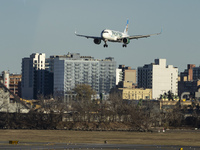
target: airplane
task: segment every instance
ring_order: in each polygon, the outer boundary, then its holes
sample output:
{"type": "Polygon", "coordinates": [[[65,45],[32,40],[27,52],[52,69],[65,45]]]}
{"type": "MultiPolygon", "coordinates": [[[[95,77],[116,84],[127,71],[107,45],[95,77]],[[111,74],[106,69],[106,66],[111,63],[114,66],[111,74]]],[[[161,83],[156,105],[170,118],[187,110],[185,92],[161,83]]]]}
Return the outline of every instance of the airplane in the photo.
{"type": "Polygon", "coordinates": [[[125,27],[124,32],[121,32],[108,29],[104,29],[101,33],[101,36],[99,37],[93,36],[89,36],[85,35],[77,34],[75,30],[75,35],[77,36],[84,37],[88,39],[88,38],[92,38],[95,44],[100,44],[102,40],[103,40],[105,44],[103,46],[105,47],[103,48],[108,47],[107,41],[112,42],[116,42],[123,43],[122,47],[127,47],[127,44],[129,44],[131,39],[134,39],[145,38],[149,37],[153,35],[158,35],[162,33],[162,28],[160,33],[159,33],[144,35],[137,35],[129,36],[128,33],[128,27],[129,21],[128,19],[125,27]]]}

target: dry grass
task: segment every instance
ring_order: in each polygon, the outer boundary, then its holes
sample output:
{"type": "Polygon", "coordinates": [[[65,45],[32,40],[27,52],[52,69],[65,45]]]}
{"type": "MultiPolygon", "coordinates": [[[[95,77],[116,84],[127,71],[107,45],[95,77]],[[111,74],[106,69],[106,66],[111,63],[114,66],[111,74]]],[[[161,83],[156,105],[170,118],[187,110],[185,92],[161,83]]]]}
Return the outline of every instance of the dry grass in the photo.
{"type": "Polygon", "coordinates": [[[132,132],[104,131],[77,131],[57,130],[0,130],[0,141],[19,140],[17,141],[24,142],[44,142],[73,143],[102,143],[106,140],[107,140],[109,144],[141,144],[162,145],[171,145],[194,146],[200,146],[200,132],[189,132],[159,133],[150,133],[136,132],[132,132]]]}

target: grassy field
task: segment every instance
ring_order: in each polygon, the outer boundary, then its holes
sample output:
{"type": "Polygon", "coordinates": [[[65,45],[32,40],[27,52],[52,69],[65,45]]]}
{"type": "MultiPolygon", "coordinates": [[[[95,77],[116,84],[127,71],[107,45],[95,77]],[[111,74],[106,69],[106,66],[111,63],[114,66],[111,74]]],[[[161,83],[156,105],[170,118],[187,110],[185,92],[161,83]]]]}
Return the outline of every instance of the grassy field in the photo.
{"type": "Polygon", "coordinates": [[[15,140],[22,142],[45,142],[68,143],[104,143],[105,139],[110,144],[140,144],[163,145],[172,145],[193,146],[200,146],[200,132],[191,131],[185,132],[175,132],[155,133],[133,132],[108,131],[78,131],[56,130],[0,130],[0,141],[4,141],[15,140]]]}

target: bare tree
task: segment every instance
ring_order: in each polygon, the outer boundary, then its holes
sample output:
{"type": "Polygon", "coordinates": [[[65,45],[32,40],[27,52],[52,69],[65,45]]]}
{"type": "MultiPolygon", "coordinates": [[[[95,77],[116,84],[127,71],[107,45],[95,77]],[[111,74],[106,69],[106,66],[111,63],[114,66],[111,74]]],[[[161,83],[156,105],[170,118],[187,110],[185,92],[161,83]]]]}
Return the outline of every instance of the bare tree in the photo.
{"type": "Polygon", "coordinates": [[[184,113],[178,103],[174,108],[166,110],[165,111],[163,119],[163,122],[169,126],[178,127],[182,126],[182,125],[184,118],[184,113]]]}
{"type": "Polygon", "coordinates": [[[144,102],[143,103],[141,106],[133,103],[132,105],[131,103],[129,110],[130,108],[130,117],[133,127],[135,130],[144,131],[151,131],[151,127],[154,126],[156,126],[160,120],[161,116],[160,117],[161,111],[160,113],[159,105],[156,105],[155,103],[148,101],[144,102]]]}
{"type": "Polygon", "coordinates": [[[115,89],[112,89],[109,96],[109,101],[110,103],[109,107],[111,118],[112,116],[111,120],[114,122],[118,120],[118,121],[121,120],[122,113],[122,109],[121,107],[123,102],[121,93],[117,92],[119,91],[115,89]]]}
{"type": "Polygon", "coordinates": [[[80,117],[79,119],[81,120],[90,122],[91,118],[91,114],[96,111],[95,106],[95,101],[93,100],[91,100],[92,95],[95,95],[96,93],[91,87],[90,85],[86,84],[78,84],[80,85],[76,85],[76,88],[75,86],[74,90],[76,94],[76,101],[73,105],[74,109],[79,112],[80,117]]]}

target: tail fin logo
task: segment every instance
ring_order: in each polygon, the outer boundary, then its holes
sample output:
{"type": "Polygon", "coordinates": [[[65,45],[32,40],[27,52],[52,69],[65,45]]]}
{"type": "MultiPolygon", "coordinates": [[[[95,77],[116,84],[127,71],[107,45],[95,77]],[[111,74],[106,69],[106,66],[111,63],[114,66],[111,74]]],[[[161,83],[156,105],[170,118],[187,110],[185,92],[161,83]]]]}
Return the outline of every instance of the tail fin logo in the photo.
{"type": "Polygon", "coordinates": [[[128,34],[128,28],[129,20],[127,20],[127,22],[124,32],[126,34],[128,34]]]}

